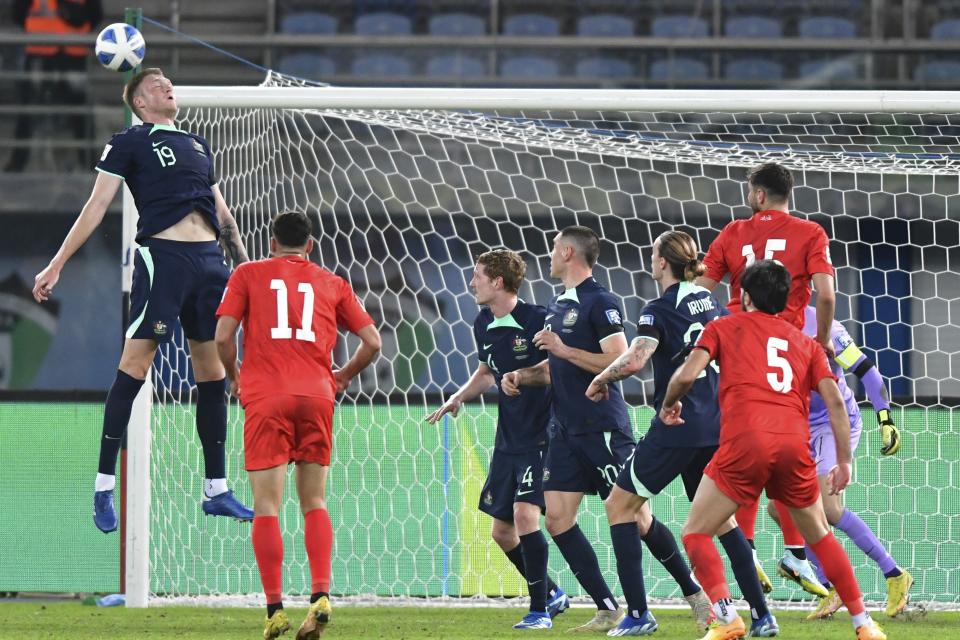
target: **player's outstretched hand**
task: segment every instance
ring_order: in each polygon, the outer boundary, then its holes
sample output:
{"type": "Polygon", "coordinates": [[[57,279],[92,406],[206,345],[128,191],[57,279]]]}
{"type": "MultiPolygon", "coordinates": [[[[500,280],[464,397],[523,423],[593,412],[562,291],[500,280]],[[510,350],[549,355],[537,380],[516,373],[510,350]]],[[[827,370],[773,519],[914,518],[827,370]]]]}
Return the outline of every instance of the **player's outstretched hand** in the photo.
{"type": "Polygon", "coordinates": [[[54,265],[49,265],[35,276],[35,284],[32,292],[34,297],[37,302],[42,302],[48,300],[51,294],[60,277],[60,270],[52,266],[54,265]]]}
{"type": "Polygon", "coordinates": [[[682,402],[678,401],[673,406],[662,406],[659,415],[661,420],[668,426],[675,426],[683,424],[685,421],[681,418],[682,402]]]}
{"type": "Polygon", "coordinates": [[[558,334],[548,329],[543,329],[535,334],[533,341],[535,346],[558,357],[566,359],[566,346],[563,342],[558,334]]]}
{"type": "Polygon", "coordinates": [[[462,403],[455,395],[450,398],[438,409],[427,416],[425,420],[430,424],[434,424],[444,415],[448,413],[453,417],[456,417],[461,407],[462,403]]]}
{"type": "Polygon", "coordinates": [[[240,393],[239,382],[236,380],[231,380],[229,386],[229,394],[234,397],[240,399],[240,393]]]}
{"type": "Polygon", "coordinates": [[[518,396],[520,393],[520,385],[521,381],[519,372],[516,371],[505,373],[501,381],[501,390],[508,396],[518,396]]]}
{"type": "Polygon", "coordinates": [[[882,455],[887,456],[894,455],[900,450],[901,442],[900,434],[891,417],[889,410],[884,409],[877,413],[879,423],[881,431],[881,447],[880,451],[882,455]]]}
{"type": "Polygon", "coordinates": [[[345,376],[342,369],[335,369],[332,371],[336,386],[336,393],[340,393],[346,390],[350,383],[351,379],[345,376]]]}
{"type": "Polygon", "coordinates": [[[609,400],[609,388],[607,384],[601,381],[599,376],[596,376],[588,387],[585,394],[588,398],[594,402],[598,402],[601,400],[609,400]]]}
{"type": "Polygon", "coordinates": [[[849,463],[840,463],[835,466],[828,472],[827,483],[830,490],[830,495],[836,495],[843,491],[848,485],[851,479],[852,473],[852,465],[849,463]]]}

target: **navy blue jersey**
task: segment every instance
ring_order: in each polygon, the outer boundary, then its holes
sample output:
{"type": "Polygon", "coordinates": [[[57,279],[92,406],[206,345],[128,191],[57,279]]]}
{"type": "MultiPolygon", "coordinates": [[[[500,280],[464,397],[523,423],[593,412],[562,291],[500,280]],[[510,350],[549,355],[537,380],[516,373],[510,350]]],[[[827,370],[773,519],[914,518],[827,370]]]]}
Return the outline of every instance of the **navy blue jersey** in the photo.
{"type": "Polygon", "coordinates": [[[719,443],[720,413],[718,402],[718,372],[715,363],[711,363],[682,400],[682,414],[685,424],[678,426],[664,426],[658,415],[670,380],[674,372],[682,363],[683,358],[677,357],[685,348],[694,343],[706,324],[716,318],[729,313],[708,290],[688,282],[680,282],[669,287],[662,296],[648,303],[641,311],[638,321],[638,336],[651,338],[660,341],[651,358],[654,371],[654,407],[656,414],[645,438],[668,447],[698,447],[715,446],[719,443]]]}
{"type": "MultiPolygon", "coordinates": [[[[556,297],[548,307],[544,327],[558,334],[565,345],[592,353],[602,353],[601,341],[624,332],[622,311],[616,298],[591,277],[556,297]]],[[[633,438],[627,407],[618,384],[609,385],[609,399],[594,403],[584,393],[596,375],[552,354],[548,356],[553,394],[553,409],[555,418],[571,434],[619,430],[633,438]]]]}
{"type": "Polygon", "coordinates": [[[219,232],[214,195],[211,187],[217,182],[213,165],[212,153],[206,141],[199,136],[170,126],[146,123],[134,126],[114,135],[104,149],[96,170],[124,179],[134,198],[139,215],[136,238],[138,242],[174,225],[194,210],[204,215],[219,236],[219,232]]]}
{"type": "MultiPolygon", "coordinates": [[[[546,353],[533,345],[533,337],[543,326],[546,311],[543,307],[519,301],[511,312],[502,318],[495,318],[489,308],[483,308],[474,323],[474,334],[477,345],[479,360],[490,368],[499,387],[504,374],[538,364],[546,358],[546,353]]],[[[521,453],[546,448],[548,439],[547,430],[550,414],[551,388],[530,386],[523,388],[519,396],[511,397],[499,392],[498,409],[498,421],[494,448],[509,453],[521,453]]]]}

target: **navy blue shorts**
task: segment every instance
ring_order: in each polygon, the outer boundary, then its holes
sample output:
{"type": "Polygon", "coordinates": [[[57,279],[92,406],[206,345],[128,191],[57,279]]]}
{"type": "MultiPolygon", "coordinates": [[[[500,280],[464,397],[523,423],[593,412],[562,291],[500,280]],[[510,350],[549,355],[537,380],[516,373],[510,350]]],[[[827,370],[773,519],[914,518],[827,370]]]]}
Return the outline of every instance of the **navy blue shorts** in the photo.
{"type": "Polygon", "coordinates": [[[130,323],[126,333],[126,338],[151,339],[163,344],[171,339],[175,324],[178,319],[187,338],[198,341],[213,340],[217,321],[215,314],[223,295],[229,274],[220,246],[216,241],[200,242],[184,242],[151,238],[146,238],[136,252],[131,296],[130,323]]]}
{"type": "Polygon", "coordinates": [[[622,431],[593,432],[582,434],[570,434],[556,421],[550,420],[550,440],[545,463],[543,485],[544,491],[580,492],[599,495],[604,500],[611,490],[621,470],[631,454],[635,445],[634,441],[622,431]]]}
{"type": "Polygon", "coordinates": [[[513,508],[514,502],[523,502],[538,505],[543,512],[545,506],[542,485],[544,451],[536,450],[525,453],[515,454],[495,450],[490,462],[488,476],[480,494],[479,509],[494,518],[510,522],[514,519],[513,508]]]}
{"type": "Polygon", "coordinates": [[[620,473],[616,481],[617,485],[626,491],[648,499],[658,494],[676,478],[681,477],[687,497],[692,501],[703,475],[704,469],[712,458],[718,447],[714,446],[702,447],[665,447],[641,438],[630,460],[620,473]]]}

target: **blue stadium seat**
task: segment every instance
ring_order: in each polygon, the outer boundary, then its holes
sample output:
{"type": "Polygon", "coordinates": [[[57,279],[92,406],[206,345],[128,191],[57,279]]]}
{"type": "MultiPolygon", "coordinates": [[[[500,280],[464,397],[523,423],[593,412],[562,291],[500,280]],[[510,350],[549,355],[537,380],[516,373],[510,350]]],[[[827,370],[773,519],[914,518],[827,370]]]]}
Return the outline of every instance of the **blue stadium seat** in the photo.
{"type": "Polygon", "coordinates": [[[339,20],[335,16],[325,13],[310,11],[303,12],[289,13],[282,18],[279,27],[279,32],[283,33],[306,34],[337,34],[339,20]]]}
{"type": "Polygon", "coordinates": [[[931,60],[920,63],[914,68],[913,75],[913,79],[918,82],[941,83],[952,83],[954,87],[960,83],[960,61],[956,60],[931,60]]]}
{"type": "Polygon", "coordinates": [[[600,79],[632,79],[635,75],[634,66],[628,61],[618,58],[606,56],[598,56],[580,59],[575,65],[575,75],[580,78],[589,79],[593,78],[600,79]]]}
{"type": "Polygon", "coordinates": [[[701,80],[708,79],[710,75],[708,66],[704,61],[694,58],[676,57],[672,59],[666,58],[652,62],[649,69],[649,79],[656,81],[685,80],[701,80]]]}
{"type": "Polygon", "coordinates": [[[782,63],[768,58],[752,57],[743,57],[729,59],[723,66],[723,74],[725,78],[733,80],[758,81],[779,80],[784,77],[784,68],[782,63]]]}
{"type": "Polygon", "coordinates": [[[389,12],[375,12],[360,15],[355,19],[354,28],[355,32],[360,35],[406,35],[412,33],[412,22],[410,18],[401,14],[389,12]]]}
{"type": "Polygon", "coordinates": [[[541,56],[531,55],[518,55],[504,58],[501,64],[500,75],[503,77],[516,79],[521,78],[529,79],[554,78],[559,75],[559,67],[555,60],[541,56]]]}
{"type": "Polygon", "coordinates": [[[357,56],[352,62],[352,74],[359,76],[386,77],[400,77],[412,75],[412,66],[409,60],[397,54],[380,53],[376,54],[368,54],[357,56]]]}
{"type": "Polygon", "coordinates": [[[651,33],[652,37],[675,38],[683,38],[706,37],[710,33],[706,20],[694,16],[672,15],[662,15],[654,18],[651,25],[651,33]]]}
{"type": "Polygon", "coordinates": [[[428,59],[426,67],[426,75],[433,77],[481,78],[487,76],[487,66],[484,58],[468,55],[455,53],[439,55],[428,59]]]}
{"type": "Polygon", "coordinates": [[[845,18],[832,16],[816,16],[801,19],[798,25],[798,33],[800,37],[807,38],[854,38],[857,34],[856,26],[853,21],[845,18]]]}
{"type": "Polygon", "coordinates": [[[771,38],[780,37],[783,32],[783,23],[778,19],[762,16],[750,15],[744,16],[732,17],[726,20],[724,28],[725,36],[733,38],[771,38]]]}
{"type": "Polygon", "coordinates": [[[799,68],[799,73],[802,78],[812,78],[826,81],[841,80],[856,80],[859,76],[856,62],[852,59],[839,57],[841,58],[826,58],[810,60],[802,63],[799,68]]]}
{"type": "Polygon", "coordinates": [[[948,19],[936,23],[932,26],[930,34],[930,39],[937,40],[960,40],[960,19],[948,19]]]}
{"type": "Polygon", "coordinates": [[[485,35],[487,31],[486,20],[478,16],[464,13],[450,13],[430,16],[428,30],[431,35],[459,36],[480,36],[485,35]]]}
{"type": "Polygon", "coordinates": [[[504,20],[503,27],[503,34],[517,36],[535,36],[539,37],[548,36],[556,36],[560,34],[560,24],[558,19],[551,16],[536,14],[519,14],[508,17],[504,20]]]}
{"type": "Polygon", "coordinates": [[[621,15],[600,14],[580,17],[576,25],[576,35],[583,37],[630,37],[635,35],[635,26],[633,20],[621,15]]]}
{"type": "Polygon", "coordinates": [[[326,56],[309,53],[290,53],[282,56],[279,60],[277,70],[282,73],[306,79],[319,80],[336,74],[336,66],[334,60],[326,56]]]}

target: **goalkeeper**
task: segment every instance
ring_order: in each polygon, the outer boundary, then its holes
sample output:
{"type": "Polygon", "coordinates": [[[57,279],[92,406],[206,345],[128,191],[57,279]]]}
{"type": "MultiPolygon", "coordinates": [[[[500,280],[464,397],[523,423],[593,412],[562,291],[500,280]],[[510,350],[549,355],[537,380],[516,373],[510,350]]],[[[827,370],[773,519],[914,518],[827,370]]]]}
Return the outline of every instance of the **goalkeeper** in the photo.
{"type": "MultiPolygon", "coordinates": [[[[856,545],[877,564],[886,577],[888,598],[885,612],[889,616],[895,616],[902,612],[908,601],[913,579],[910,573],[900,568],[868,525],[856,514],[844,507],[841,494],[832,495],[825,489],[829,471],[837,462],[836,443],[833,438],[826,408],[820,394],[812,392],[810,402],[810,440],[811,454],[816,462],[825,512],[829,523],[845,532],[856,545]]],[[[896,454],[900,447],[899,433],[890,416],[889,402],[882,377],[873,362],[861,352],[841,323],[833,320],[831,334],[836,354],[835,362],[847,373],[853,373],[863,381],[868,398],[877,412],[881,433],[880,453],[885,456],[896,454]]],[[[807,556],[818,572],[818,578],[829,590],[828,596],[820,597],[816,610],[807,617],[812,620],[828,617],[843,605],[836,590],[828,584],[816,558],[807,545],[807,556]]],[[[855,451],[861,435],[862,425],[860,410],[853,393],[842,376],[838,374],[838,385],[849,415],[851,427],[851,450],[855,451]]],[[[786,545],[803,544],[802,539],[792,522],[785,520],[781,524],[786,545]]],[[[808,305],[806,309],[804,333],[812,337],[816,332],[816,310],[808,305]]],[[[771,517],[779,521],[778,513],[772,501],[767,507],[771,517]]]]}

